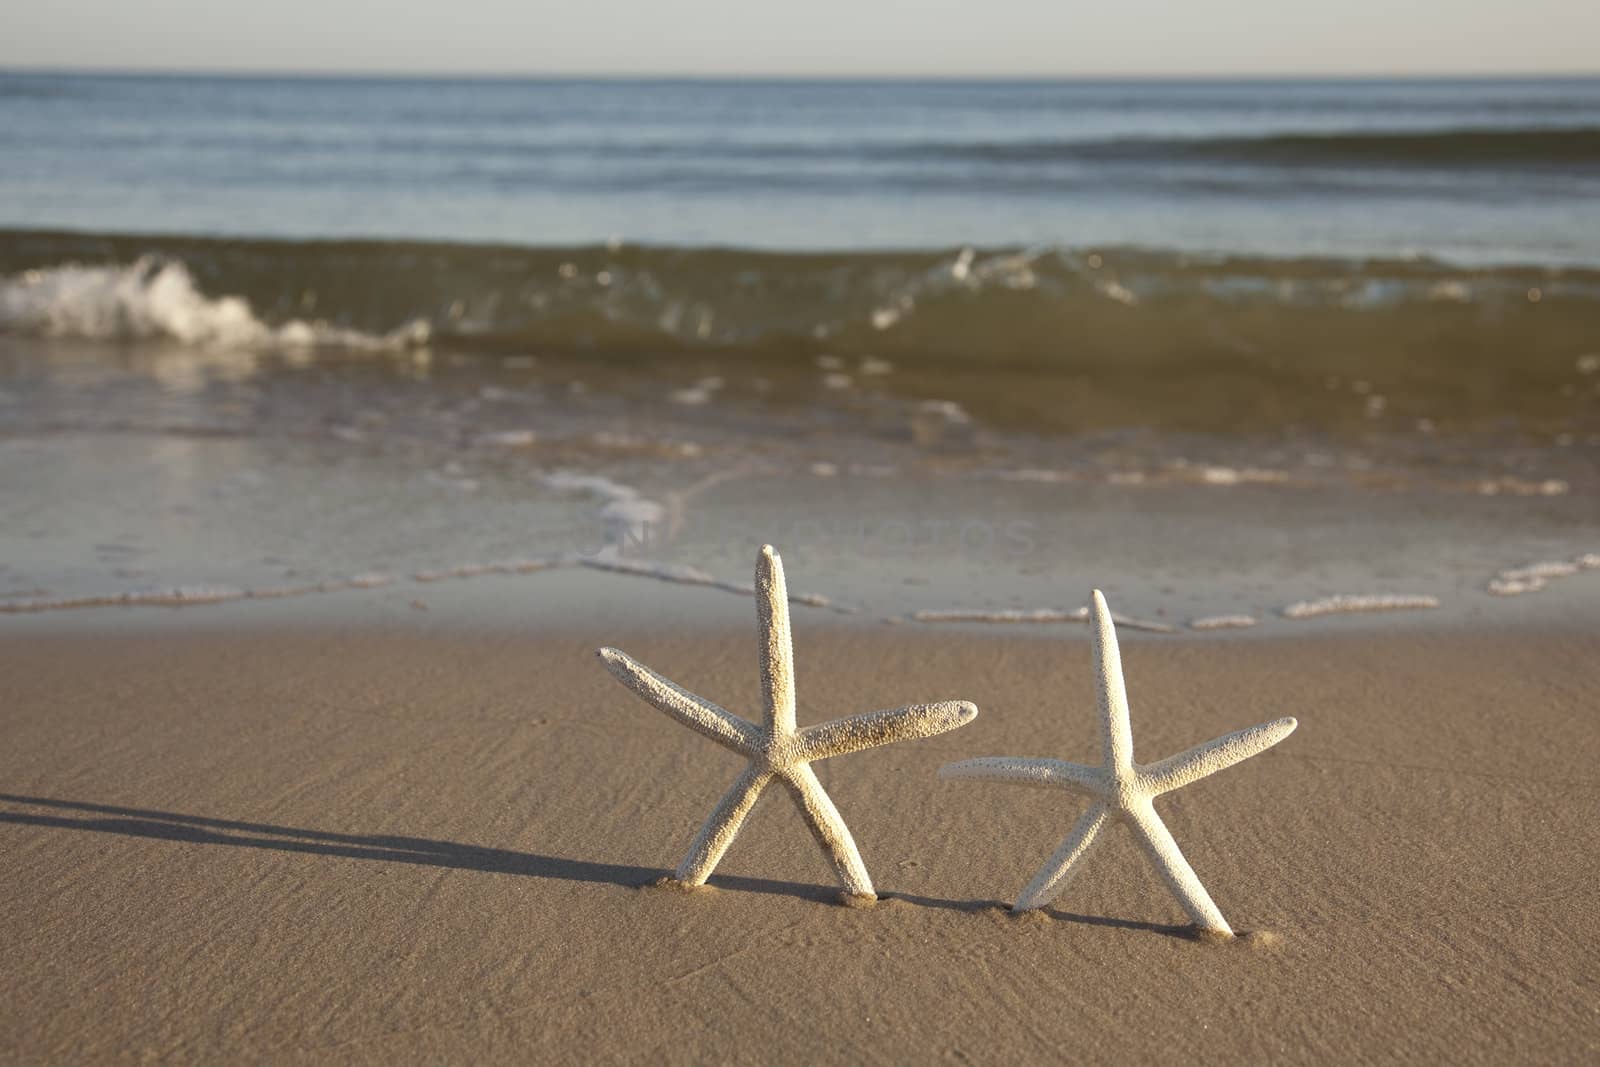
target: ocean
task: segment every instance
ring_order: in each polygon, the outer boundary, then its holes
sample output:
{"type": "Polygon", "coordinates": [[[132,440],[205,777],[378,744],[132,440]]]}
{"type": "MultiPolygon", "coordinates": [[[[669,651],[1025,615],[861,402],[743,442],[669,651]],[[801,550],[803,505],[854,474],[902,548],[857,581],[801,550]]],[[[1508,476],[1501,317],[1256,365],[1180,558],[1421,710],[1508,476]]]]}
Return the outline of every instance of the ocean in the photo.
{"type": "MultiPolygon", "coordinates": [[[[0,73],[0,442],[9,442],[10,544],[17,587],[82,591],[91,601],[121,581],[66,502],[103,492],[141,515],[175,485],[212,495],[181,505],[215,522],[234,500],[228,544],[257,544],[263,522],[253,479],[294,488],[279,503],[321,554],[360,574],[390,565],[429,570],[527,549],[578,550],[664,521],[675,533],[650,551],[691,564],[738,559],[769,531],[727,525],[782,512],[752,470],[830,487],[824,512],[840,522],[911,484],[884,522],[920,507],[926,479],[1006,486],[1003,501],[967,499],[960,513],[1052,515],[1037,493],[1222,489],[1358,493],[1437,493],[1520,500],[1546,510],[1527,552],[1568,551],[1567,530],[1593,528],[1600,442],[1600,79],[1243,81],[702,81],[134,76],[0,73]],[[387,499],[358,530],[327,526],[327,465],[345,472],[345,499],[387,499]],[[741,484],[750,492],[714,531],[694,529],[685,501],[741,484]],[[423,516],[437,542],[400,550],[391,539],[423,516]],[[438,493],[475,499],[472,523],[459,526],[438,493]],[[611,518],[551,502],[575,487],[611,518]]],[[[243,580],[192,531],[175,539],[159,507],[142,535],[167,545],[166,579],[243,580]]],[[[1447,510],[1480,547],[1450,581],[1476,583],[1509,537],[1507,525],[1447,510]]],[[[1358,574],[1394,529],[1381,523],[1338,550],[1358,574]]],[[[1221,575],[1254,570],[1223,548],[1232,533],[1209,542],[1221,575]]],[[[1118,539],[1145,505],[1089,494],[1118,515],[1118,539]]],[[[1280,540],[1292,517],[1274,502],[1256,515],[1280,540]]],[[[280,558],[257,545],[228,558],[280,558]]],[[[1152,542],[1152,557],[1191,546],[1152,542]]]]}
{"type": "Polygon", "coordinates": [[[1277,256],[1435,257],[1455,262],[1600,265],[1600,81],[742,82],[133,77],[0,74],[0,224],[17,227],[295,238],[364,237],[551,246],[623,241],[661,246],[825,250],[1118,245],[1277,256]]]}
{"type": "Polygon", "coordinates": [[[294,238],[358,237],[555,246],[621,241],[659,246],[823,250],[1118,245],[1266,256],[1435,257],[1453,262],[1600,265],[1600,80],[1390,81],[828,82],[459,80],[60,75],[0,73],[0,224],[16,227],[294,238]]]}

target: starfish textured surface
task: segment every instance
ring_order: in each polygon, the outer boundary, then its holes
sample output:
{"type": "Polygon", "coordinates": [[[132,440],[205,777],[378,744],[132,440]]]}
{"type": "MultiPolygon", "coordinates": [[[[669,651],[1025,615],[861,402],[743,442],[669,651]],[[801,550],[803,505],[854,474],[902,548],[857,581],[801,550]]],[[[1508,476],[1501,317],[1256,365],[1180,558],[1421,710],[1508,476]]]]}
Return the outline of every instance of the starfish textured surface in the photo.
{"type": "Polygon", "coordinates": [[[1048,759],[995,757],[971,759],[947,765],[938,772],[942,778],[984,778],[1069,790],[1091,796],[1091,805],[1018,899],[1013,911],[1040,909],[1052,901],[1076,874],[1110,819],[1122,820],[1194,923],[1205,930],[1231,936],[1233,932],[1154,809],[1153,799],[1258,754],[1287,737],[1298,726],[1295,718],[1284,718],[1222,736],[1151,765],[1134,763],[1129,711],[1114,623],[1102,593],[1092,592],[1092,640],[1097,666],[1097,691],[1103,747],[1102,766],[1095,767],[1048,759]]]}
{"type": "Polygon", "coordinates": [[[749,759],[748,765],[706,819],[674,876],[687,885],[703,885],[735,837],[765,786],[777,781],[792,795],[848,895],[859,898],[875,897],[871,880],[848,828],[810,766],[813,762],[900,740],[934,736],[970,722],[978,713],[974,704],[963,701],[919,704],[840,719],[801,729],[796,727],[796,700],[786,584],[780,558],[772,546],[763,546],[756,565],[755,586],[759,628],[763,713],[760,725],[742,718],[679,687],[616,649],[602,648],[597,653],[610,671],[644,700],[685,725],[749,759]]]}

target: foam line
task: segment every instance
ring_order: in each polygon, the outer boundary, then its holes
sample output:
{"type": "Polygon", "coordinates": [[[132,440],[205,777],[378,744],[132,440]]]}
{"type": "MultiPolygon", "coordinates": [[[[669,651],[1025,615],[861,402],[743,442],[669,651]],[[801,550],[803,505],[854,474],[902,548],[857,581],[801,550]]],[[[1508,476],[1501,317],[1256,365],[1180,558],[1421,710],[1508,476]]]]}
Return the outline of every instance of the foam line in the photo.
{"type": "MultiPolygon", "coordinates": [[[[639,577],[644,577],[672,583],[692,585],[721,590],[743,596],[755,596],[754,584],[721,580],[694,566],[603,556],[583,556],[576,560],[578,565],[593,569],[639,577]]],[[[854,614],[859,609],[839,604],[823,594],[801,592],[789,594],[788,602],[826,609],[843,614],[854,614]]]]}
{"type": "Polygon", "coordinates": [[[390,585],[395,581],[392,576],[375,573],[363,574],[299,586],[269,586],[250,588],[238,588],[229,586],[191,585],[108,594],[93,594],[75,597],[37,598],[0,602],[0,614],[22,614],[101,607],[188,607],[244,600],[269,600],[349,590],[367,590],[390,585]]]}
{"type": "Polygon", "coordinates": [[[1199,617],[1190,620],[1187,625],[1193,630],[1209,630],[1247,628],[1258,625],[1258,621],[1254,616],[1243,614],[1233,614],[1199,617]]]}
{"type": "MultiPolygon", "coordinates": [[[[914,612],[910,617],[913,621],[933,623],[967,623],[974,622],[1004,624],[1035,623],[1080,623],[1088,621],[1088,608],[1084,607],[1073,610],[1047,608],[982,610],[978,609],[925,610],[914,612]]],[[[1176,629],[1168,624],[1113,614],[1112,619],[1120,627],[1159,633],[1173,633],[1176,629]]]]}
{"type": "Polygon", "coordinates": [[[1569,576],[1575,574],[1580,568],[1576,562],[1560,561],[1539,561],[1525,566],[1501,571],[1497,577],[1512,581],[1534,579],[1549,579],[1569,576]]]}
{"type": "Polygon", "coordinates": [[[216,603],[246,598],[249,594],[245,590],[222,586],[182,586],[163,589],[133,591],[124,593],[48,599],[25,599],[0,603],[0,613],[15,614],[114,606],[165,606],[176,607],[216,603]]]}
{"type": "Polygon", "coordinates": [[[1572,576],[1583,570],[1600,568],[1600,554],[1583,553],[1570,560],[1544,560],[1500,571],[1486,584],[1486,591],[1491,594],[1504,597],[1534,592],[1544,589],[1550,580],[1572,576]]]}
{"type": "Polygon", "coordinates": [[[1340,594],[1313,600],[1296,602],[1281,608],[1281,614],[1288,619],[1304,619],[1333,614],[1382,612],[1404,610],[1433,609],[1441,605],[1437,597],[1417,594],[1340,594]]]}
{"type": "MultiPolygon", "coordinates": [[[[837,603],[831,598],[820,593],[793,592],[788,595],[788,602],[828,610],[840,614],[858,614],[860,609],[853,606],[837,603]]],[[[717,580],[710,583],[710,587],[744,596],[754,596],[756,591],[753,583],[747,583],[717,580]]]]}
{"type": "Polygon", "coordinates": [[[411,579],[416,582],[427,583],[445,580],[473,578],[491,574],[506,575],[526,574],[548,569],[571,565],[571,561],[565,557],[553,556],[551,557],[519,558],[483,563],[463,563],[448,568],[420,571],[412,574],[411,579]]]}

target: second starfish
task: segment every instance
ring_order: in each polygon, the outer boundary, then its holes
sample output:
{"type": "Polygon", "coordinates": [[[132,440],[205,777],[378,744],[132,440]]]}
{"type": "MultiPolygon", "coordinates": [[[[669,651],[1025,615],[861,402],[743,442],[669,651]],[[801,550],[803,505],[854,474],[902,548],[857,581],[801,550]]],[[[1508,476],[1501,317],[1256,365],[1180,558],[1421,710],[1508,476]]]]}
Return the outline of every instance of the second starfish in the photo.
{"type": "Polygon", "coordinates": [[[1230,937],[1233,932],[1155,810],[1153,799],[1260,753],[1288,736],[1298,726],[1295,718],[1284,718],[1229,734],[1153,764],[1139,765],[1134,760],[1129,710],[1118,643],[1110,611],[1100,590],[1092,591],[1090,609],[1091,637],[1097,664],[1097,692],[1103,753],[1101,766],[1096,767],[1049,759],[990,757],[965,760],[941,768],[939,777],[989,779],[1068,790],[1090,796],[1094,801],[1022,894],[1012,910],[1025,911],[1043,908],[1064,889],[1112,818],[1126,823],[1155,868],[1198,929],[1230,937]]]}
{"type": "Polygon", "coordinates": [[[802,729],[796,728],[796,701],[786,585],[780,557],[771,546],[763,546],[757,560],[755,588],[761,644],[760,658],[764,703],[762,723],[752,723],[683,689],[612,647],[597,650],[607,669],[643,699],[671,717],[750,760],[746,768],[707,818],[674,876],[687,885],[703,885],[731,843],[764,787],[776,779],[787,788],[834,866],[847,895],[864,900],[876,898],[871,880],[848,828],[809,763],[900,740],[934,736],[970,722],[977,714],[976,705],[962,701],[921,704],[840,719],[802,729]]]}

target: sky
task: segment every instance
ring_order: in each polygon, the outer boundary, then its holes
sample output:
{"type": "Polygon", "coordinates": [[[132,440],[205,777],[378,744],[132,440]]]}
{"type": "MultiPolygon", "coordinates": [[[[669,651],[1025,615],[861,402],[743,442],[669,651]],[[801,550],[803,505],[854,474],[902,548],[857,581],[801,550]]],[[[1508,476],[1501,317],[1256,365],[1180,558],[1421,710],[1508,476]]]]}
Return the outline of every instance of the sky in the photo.
{"type": "Polygon", "coordinates": [[[0,11],[0,68],[453,74],[594,74],[716,76],[1026,76],[1478,74],[1600,74],[1600,0],[916,0],[790,0],[369,0],[59,0],[27,4],[17,1],[0,11]]]}

